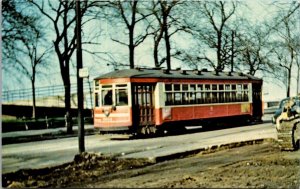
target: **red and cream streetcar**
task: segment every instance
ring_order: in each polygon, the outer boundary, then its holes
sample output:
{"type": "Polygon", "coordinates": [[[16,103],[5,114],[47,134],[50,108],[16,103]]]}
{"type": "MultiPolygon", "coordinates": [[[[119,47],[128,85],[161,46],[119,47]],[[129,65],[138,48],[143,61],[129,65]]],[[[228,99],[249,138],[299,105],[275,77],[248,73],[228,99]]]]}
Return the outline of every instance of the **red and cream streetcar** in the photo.
{"type": "Polygon", "coordinates": [[[100,129],[100,131],[120,131],[128,133],[140,133],[147,134],[154,133],[161,128],[177,128],[189,125],[202,125],[211,121],[240,120],[261,120],[262,114],[262,79],[257,78],[247,74],[232,72],[219,72],[203,70],[184,70],[146,69],[137,68],[133,69],[118,70],[103,75],[95,79],[94,88],[95,103],[94,112],[94,127],[100,129]]]}

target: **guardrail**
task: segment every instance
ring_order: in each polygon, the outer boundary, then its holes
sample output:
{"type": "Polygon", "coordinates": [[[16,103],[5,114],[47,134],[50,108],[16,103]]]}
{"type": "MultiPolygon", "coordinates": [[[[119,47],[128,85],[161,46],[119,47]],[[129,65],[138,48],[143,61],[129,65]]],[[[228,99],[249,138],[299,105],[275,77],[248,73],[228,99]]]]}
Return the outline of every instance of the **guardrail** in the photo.
{"type": "MultiPolygon", "coordinates": [[[[62,85],[54,85],[56,86],[38,87],[35,89],[36,101],[36,105],[39,106],[48,106],[63,107],[64,105],[64,86],[62,85]]],[[[32,105],[32,91],[31,87],[26,89],[14,90],[2,91],[2,103],[5,104],[28,105],[32,105]]],[[[92,88],[92,84],[86,81],[83,86],[84,94],[84,104],[85,108],[89,108],[89,109],[93,107],[92,88]]],[[[75,83],[71,84],[71,107],[77,107],[77,85],[78,84],[75,83]]]]}

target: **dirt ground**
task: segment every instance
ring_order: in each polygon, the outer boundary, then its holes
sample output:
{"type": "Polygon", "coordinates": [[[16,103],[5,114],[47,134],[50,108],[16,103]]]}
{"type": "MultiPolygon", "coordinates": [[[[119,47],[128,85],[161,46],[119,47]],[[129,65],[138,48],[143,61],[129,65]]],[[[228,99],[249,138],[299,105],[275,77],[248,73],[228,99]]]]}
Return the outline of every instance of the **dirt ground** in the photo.
{"type": "Polygon", "coordinates": [[[157,163],[152,163],[142,160],[121,160],[109,157],[105,157],[98,154],[84,154],[76,156],[73,162],[56,167],[39,170],[21,170],[15,173],[2,175],[2,186],[11,188],[36,187],[48,187],[95,188],[181,188],[298,188],[300,187],[300,151],[286,152],[280,151],[277,145],[272,142],[264,142],[266,143],[223,150],[217,152],[211,153],[204,152],[180,159],[175,159],[157,163]]]}

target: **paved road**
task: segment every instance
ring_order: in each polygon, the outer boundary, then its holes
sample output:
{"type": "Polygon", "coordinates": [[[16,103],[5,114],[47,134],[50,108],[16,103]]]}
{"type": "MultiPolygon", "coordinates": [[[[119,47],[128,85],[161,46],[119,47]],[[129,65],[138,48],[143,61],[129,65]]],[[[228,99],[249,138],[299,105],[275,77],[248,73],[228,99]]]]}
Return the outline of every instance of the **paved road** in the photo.
{"type": "MultiPolygon", "coordinates": [[[[85,141],[86,151],[100,153],[108,155],[117,155],[123,158],[129,158],[133,157],[138,158],[146,158],[154,160],[158,158],[166,157],[175,154],[204,148],[208,148],[212,146],[232,143],[236,142],[269,138],[276,138],[276,132],[273,126],[269,123],[265,123],[263,124],[210,131],[190,132],[186,134],[160,137],[146,139],[118,140],[110,140],[107,136],[97,135],[86,136],[85,141]]],[[[70,137],[61,139],[32,142],[17,144],[11,144],[2,146],[2,173],[6,173],[16,171],[25,168],[32,168],[32,169],[58,165],[72,161],[74,157],[78,152],[78,137],[70,137]]]]}
{"type": "MultiPolygon", "coordinates": [[[[53,128],[36,130],[18,131],[11,132],[1,133],[2,141],[2,145],[20,143],[33,141],[37,141],[53,139],[61,138],[74,137],[78,136],[78,126],[74,124],[73,129],[73,133],[71,134],[67,134],[66,127],[53,128]]],[[[95,133],[94,126],[90,124],[86,124],[88,125],[84,125],[86,135],[90,135],[95,133]]]]}

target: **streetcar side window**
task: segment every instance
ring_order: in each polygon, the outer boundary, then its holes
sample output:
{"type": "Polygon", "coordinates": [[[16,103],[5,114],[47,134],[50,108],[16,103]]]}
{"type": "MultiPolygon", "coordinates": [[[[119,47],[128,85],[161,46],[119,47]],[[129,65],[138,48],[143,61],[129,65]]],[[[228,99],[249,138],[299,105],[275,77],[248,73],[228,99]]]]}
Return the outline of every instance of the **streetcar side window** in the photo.
{"type": "Polygon", "coordinates": [[[96,107],[99,107],[99,98],[98,93],[95,93],[95,102],[94,103],[96,107]]]}
{"type": "Polygon", "coordinates": [[[182,86],[182,90],[185,91],[189,90],[188,89],[188,84],[183,84],[182,86]]]}
{"type": "Polygon", "coordinates": [[[172,84],[166,84],[165,87],[165,91],[172,91],[172,84]]]}
{"type": "Polygon", "coordinates": [[[202,96],[201,92],[196,92],[196,104],[201,104],[202,102],[202,96]]]}
{"type": "Polygon", "coordinates": [[[166,95],[166,100],[165,104],[167,105],[171,105],[174,104],[173,95],[173,93],[171,92],[167,92],[166,95]]]}
{"type": "Polygon", "coordinates": [[[217,90],[217,85],[213,84],[212,86],[212,90],[217,90]]]}
{"type": "Polygon", "coordinates": [[[237,96],[237,101],[240,101],[238,102],[242,101],[242,85],[241,84],[237,84],[237,94],[236,92],[237,96]]]}
{"type": "Polygon", "coordinates": [[[231,90],[230,85],[231,84],[226,84],[225,86],[225,90],[231,90]]]}
{"type": "Polygon", "coordinates": [[[172,87],[174,85],[170,84],[165,84],[166,98],[165,104],[167,105],[171,105],[174,104],[174,100],[172,87]]]}
{"type": "Polygon", "coordinates": [[[180,84],[174,84],[174,91],[180,91],[180,84]]]}
{"type": "Polygon", "coordinates": [[[201,84],[196,85],[198,86],[197,89],[197,91],[203,91],[203,85],[201,84]]]}
{"type": "Polygon", "coordinates": [[[195,104],[196,102],[196,85],[195,84],[191,84],[190,87],[189,92],[190,90],[189,95],[190,102],[188,103],[192,104],[195,104]]]}
{"type": "Polygon", "coordinates": [[[208,90],[206,91],[210,90],[210,85],[208,84],[205,85],[205,90],[208,90]]]}
{"type": "Polygon", "coordinates": [[[230,92],[227,92],[226,90],[225,95],[225,102],[231,102],[231,99],[230,92]]]}
{"type": "Polygon", "coordinates": [[[249,85],[245,84],[243,86],[243,101],[248,101],[249,99],[248,94],[249,94],[248,90],[248,86],[249,85]]]}
{"type": "Polygon", "coordinates": [[[248,98],[249,93],[248,84],[165,84],[165,105],[175,105],[198,104],[221,103],[240,102],[246,102],[250,99],[248,98]]]}
{"type": "Polygon", "coordinates": [[[187,84],[182,84],[182,104],[189,104],[189,92],[187,92],[189,89],[189,85],[187,84]]]}
{"type": "Polygon", "coordinates": [[[203,103],[203,97],[204,95],[202,91],[203,91],[203,85],[202,84],[198,84],[197,86],[196,93],[196,104],[200,104],[203,103]]]}
{"type": "Polygon", "coordinates": [[[224,85],[223,84],[219,84],[219,90],[222,91],[224,90],[224,85]]]}
{"type": "Polygon", "coordinates": [[[175,103],[173,104],[180,105],[181,103],[181,93],[177,92],[175,94],[175,103]]]}
{"type": "Polygon", "coordinates": [[[95,81],[94,84],[95,91],[96,90],[100,89],[99,88],[99,81],[95,81]]]}
{"type": "Polygon", "coordinates": [[[220,103],[224,103],[225,101],[225,93],[221,91],[220,90],[219,95],[218,102],[220,103]]]}
{"type": "Polygon", "coordinates": [[[101,98],[99,98],[100,96],[99,86],[99,82],[98,80],[94,80],[94,96],[93,101],[94,99],[94,105],[95,107],[99,107],[100,106],[100,102],[101,98]]]}
{"type": "Polygon", "coordinates": [[[229,101],[233,102],[237,102],[237,96],[236,89],[236,85],[234,84],[232,85],[231,86],[231,100],[229,101]]]}
{"type": "Polygon", "coordinates": [[[212,92],[212,99],[211,97],[212,103],[217,103],[218,101],[218,92],[212,92]]]}

